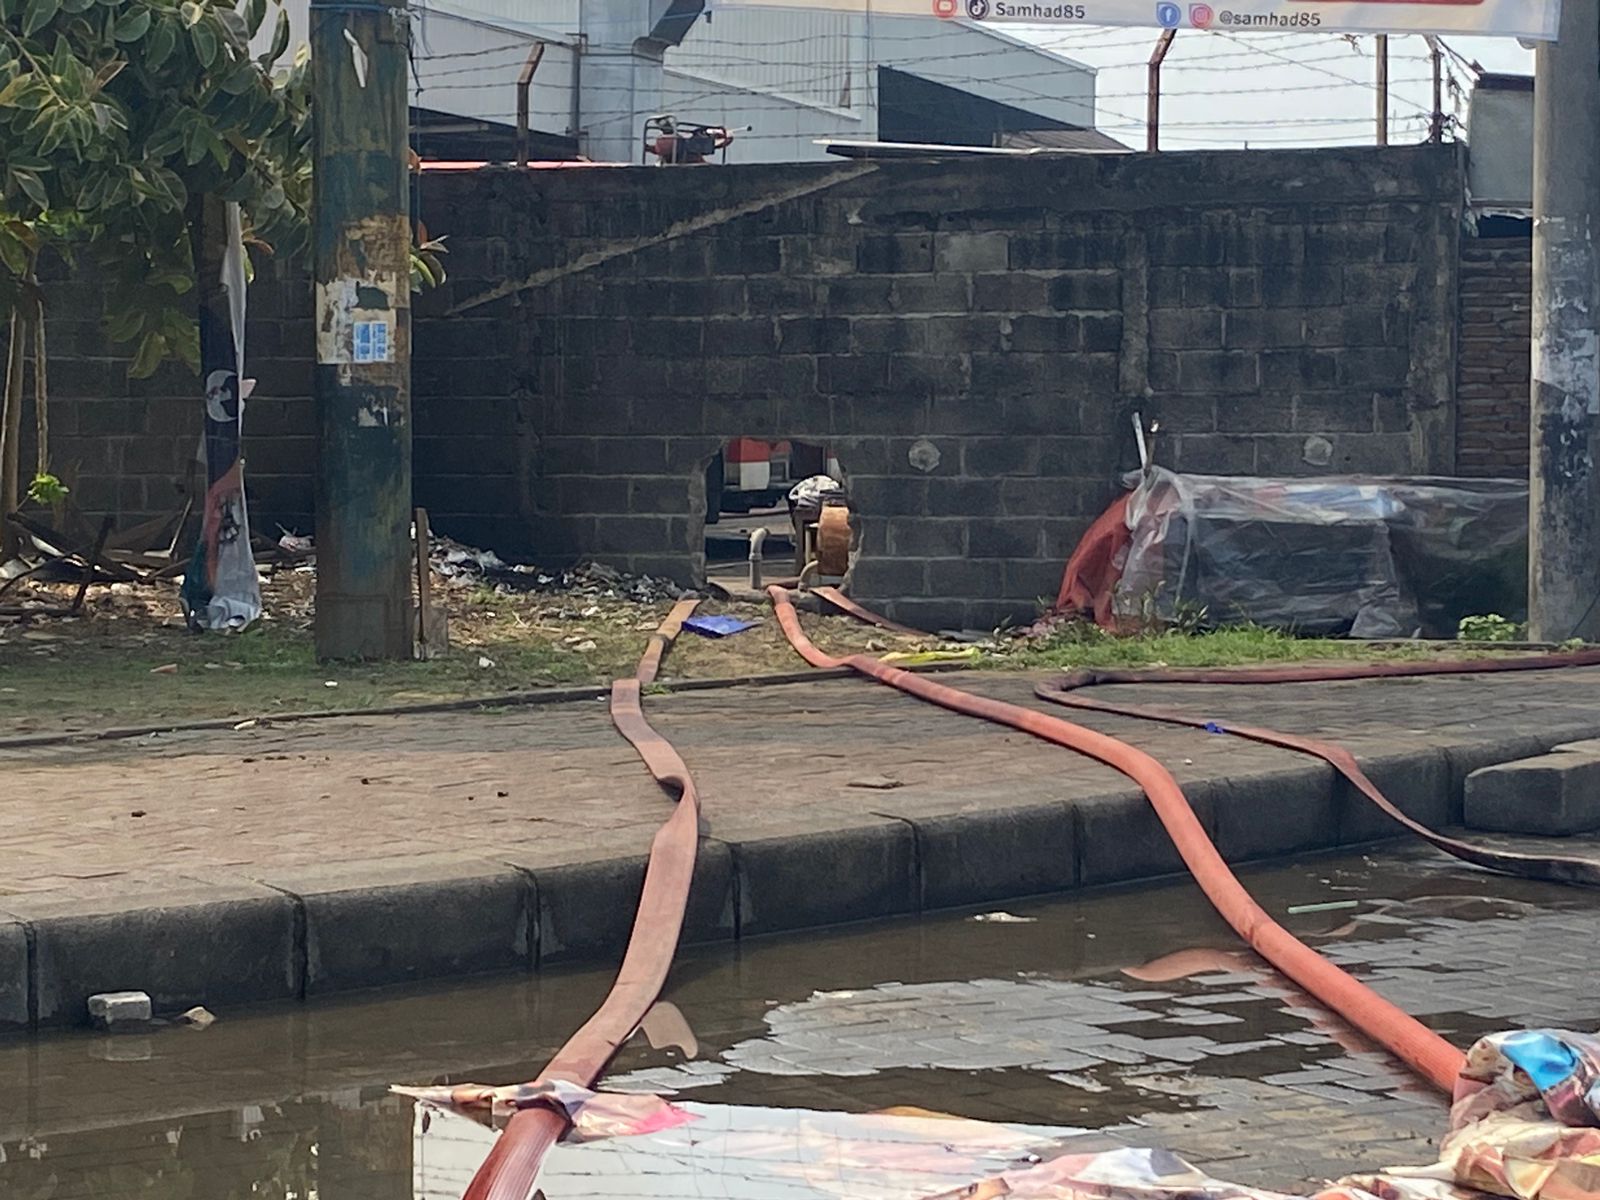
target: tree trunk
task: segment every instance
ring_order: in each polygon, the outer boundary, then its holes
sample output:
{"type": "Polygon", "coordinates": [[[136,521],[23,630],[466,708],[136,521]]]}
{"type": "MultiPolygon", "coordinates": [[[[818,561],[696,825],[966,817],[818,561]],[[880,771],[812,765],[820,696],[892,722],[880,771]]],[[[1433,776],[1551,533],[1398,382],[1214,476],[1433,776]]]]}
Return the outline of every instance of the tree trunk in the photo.
{"type": "Polygon", "coordinates": [[[4,517],[18,508],[20,497],[19,473],[26,325],[19,307],[13,308],[10,319],[7,366],[5,380],[3,413],[0,417],[0,561],[8,561],[17,555],[20,544],[19,534],[4,517]]]}
{"type": "Polygon", "coordinates": [[[34,399],[36,422],[36,475],[50,474],[46,335],[44,306],[41,298],[33,321],[34,379],[34,399]]]}

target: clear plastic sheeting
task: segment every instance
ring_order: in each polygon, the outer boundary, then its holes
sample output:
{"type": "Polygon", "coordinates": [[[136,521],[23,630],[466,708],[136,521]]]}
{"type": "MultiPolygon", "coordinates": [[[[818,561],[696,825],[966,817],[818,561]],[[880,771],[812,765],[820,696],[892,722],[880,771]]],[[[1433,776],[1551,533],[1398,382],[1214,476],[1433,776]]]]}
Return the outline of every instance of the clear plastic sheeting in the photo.
{"type": "MultiPolygon", "coordinates": [[[[1214,1179],[1167,1150],[1129,1147],[1109,1135],[1074,1128],[990,1123],[907,1109],[869,1114],[667,1102],[651,1097],[608,1095],[569,1086],[541,1095],[572,1115],[576,1130],[547,1157],[538,1179],[539,1192],[555,1200],[692,1197],[720,1200],[1183,1200],[1301,1200],[1291,1194],[1214,1179]]],[[[1455,1091],[1450,1127],[1436,1164],[1349,1176],[1304,1200],[1590,1200],[1600,1192],[1600,1041],[1589,1035],[1545,1029],[1493,1035],[1473,1047],[1455,1091]]],[[[476,1107],[438,1088],[444,1109],[419,1102],[413,1122],[413,1200],[457,1200],[498,1136],[476,1107]]]]}
{"type": "Polygon", "coordinates": [[[1519,621],[1525,613],[1527,486],[1524,481],[1336,476],[1299,479],[1190,475],[1157,468],[1131,477],[1126,520],[1131,537],[1113,595],[1113,613],[1118,622],[1199,620],[1207,624],[1255,623],[1311,635],[1347,634],[1358,637],[1454,636],[1461,615],[1495,613],[1519,621]]]}

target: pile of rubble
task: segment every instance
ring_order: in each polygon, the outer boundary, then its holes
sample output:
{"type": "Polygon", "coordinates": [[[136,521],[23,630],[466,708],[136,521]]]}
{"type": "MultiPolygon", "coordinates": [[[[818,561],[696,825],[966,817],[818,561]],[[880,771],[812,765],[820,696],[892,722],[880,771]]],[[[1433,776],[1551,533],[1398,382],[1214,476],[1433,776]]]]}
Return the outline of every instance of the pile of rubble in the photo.
{"type": "Polygon", "coordinates": [[[678,599],[683,590],[671,580],[645,575],[629,575],[599,563],[584,563],[568,569],[548,569],[528,564],[508,564],[492,551],[471,547],[436,534],[431,541],[430,559],[433,572],[457,587],[489,587],[509,593],[563,593],[578,597],[626,600],[644,604],[678,599]]]}

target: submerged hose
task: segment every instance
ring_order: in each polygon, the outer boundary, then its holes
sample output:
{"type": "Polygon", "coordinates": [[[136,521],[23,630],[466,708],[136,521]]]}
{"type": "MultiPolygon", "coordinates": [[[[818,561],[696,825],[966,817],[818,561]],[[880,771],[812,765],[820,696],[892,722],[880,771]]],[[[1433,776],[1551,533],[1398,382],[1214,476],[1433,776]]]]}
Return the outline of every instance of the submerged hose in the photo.
{"type": "Polygon", "coordinates": [[[1600,886],[1600,862],[1577,857],[1529,854],[1486,848],[1442,835],[1410,817],[1389,800],[1363,771],[1352,754],[1336,743],[1255,727],[1196,718],[1170,709],[1124,705],[1087,698],[1051,682],[1036,686],[1035,695],[1055,704],[1114,715],[1203,729],[1312,755],[1329,764],[1391,819],[1422,840],[1462,861],[1517,877],[1558,883],[1600,886]]]}
{"type": "Polygon", "coordinates": [[[1173,777],[1156,759],[1132,746],[1055,716],[963,691],[856,654],[840,659],[822,652],[806,637],[786,590],[771,588],[767,591],[784,634],[803,659],[816,668],[845,667],[951,711],[984,718],[1092,757],[1129,777],[1143,789],[1186,865],[1211,903],[1236,932],[1272,965],[1441,1090],[1450,1093],[1464,1062],[1463,1053],[1430,1029],[1287,933],[1249,896],[1215,848],[1173,777]]]}
{"type": "MultiPolygon", "coordinates": [[[[611,687],[610,714],[619,732],[631,743],[658,784],[677,799],[676,808],[652,840],[639,907],[619,973],[602,1005],[553,1057],[535,1083],[563,1080],[591,1088],[619,1049],[639,1026],[663,990],[680,935],[698,848],[700,812],[695,785],[681,756],[646,722],[641,705],[641,690],[655,681],[662,660],[699,601],[680,600],[651,638],[633,677],[616,680],[611,687]]],[[[567,1129],[568,1117],[554,1106],[538,1106],[515,1113],[464,1193],[463,1200],[529,1200],[543,1157],[567,1129]]]]}

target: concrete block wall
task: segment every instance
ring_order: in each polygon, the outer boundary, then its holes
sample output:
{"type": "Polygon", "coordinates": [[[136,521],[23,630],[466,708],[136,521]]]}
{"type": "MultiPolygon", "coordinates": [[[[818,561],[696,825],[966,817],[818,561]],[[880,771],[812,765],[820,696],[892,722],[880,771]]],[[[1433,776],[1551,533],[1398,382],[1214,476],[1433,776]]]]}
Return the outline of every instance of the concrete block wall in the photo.
{"type": "MultiPolygon", "coordinates": [[[[52,470],[69,486],[74,502],[91,517],[112,513],[122,527],[179,512],[192,495],[197,509],[205,487],[205,473],[198,463],[202,399],[197,375],[171,362],[143,381],[128,378],[132,347],[111,342],[104,330],[104,295],[91,281],[64,278],[64,271],[46,281],[50,452],[52,470]]],[[[254,530],[276,536],[278,524],[300,533],[312,532],[312,476],[316,452],[310,395],[313,343],[308,279],[301,271],[260,263],[251,292],[246,340],[247,374],[258,382],[246,411],[247,486],[254,530]]],[[[22,464],[29,477],[36,460],[30,364],[23,417],[22,464]]]]}
{"type": "Polygon", "coordinates": [[[1457,377],[1457,471],[1464,476],[1526,477],[1529,469],[1530,438],[1531,242],[1527,238],[1464,240],[1460,276],[1460,346],[1457,377]]]}
{"type": "Polygon", "coordinates": [[[740,435],[828,442],[847,472],[865,525],[855,590],[912,624],[986,626],[1025,615],[1056,589],[1064,559],[1135,460],[1129,415],[1158,421],[1157,456],[1180,469],[1248,473],[1451,472],[1454,454],[1453,400],[1461,167],[1454,148],[1424,148],[791,166],[673,171],[492,172],[430,179],[431,224],[450,233],[452,283],[417,304],[418,404],[482,415],[523,469],[513,548],[551,558],[584,555],[691,581],[702,571],[703,469],[724,439],[740,435]],[[459,334],[464,317],[483,332],[459,334]]]}
{"type": "MultiPolygon", "coordinates": [[[[1454,147],[625,170],[440,174],[424,179],[421,214],[450,247],[448,285],[414,299],[415,494],[444,533],[553,564],[583,556],[692,583],[703,571],[704,468],[724,440],[739,435],[827,442],[848,472],[864,523],[856,591],[908,623],[983,627],[1025,616],[1058,585],[1063,560],[1136,462],[1129,415],[1157,422],[1157,458],[1185,470],[1305,474],[1345,471],[1450,473],[1456,452],[1454,365],[1462,169],[1454,147]]],[[[100,335],[92,284],[64,282],[52,324],[56,460],[84,507],[132,521],[180,507],[200,423],[196,383],[180,370],[134,384],[100,335]]],[[[310,530],[315,452],[310,392],[310,287],[295,267],[265,263],[252,293],[247,372],[260,382],[247,413],[246,472],[256,528],[310,530]]]]}

